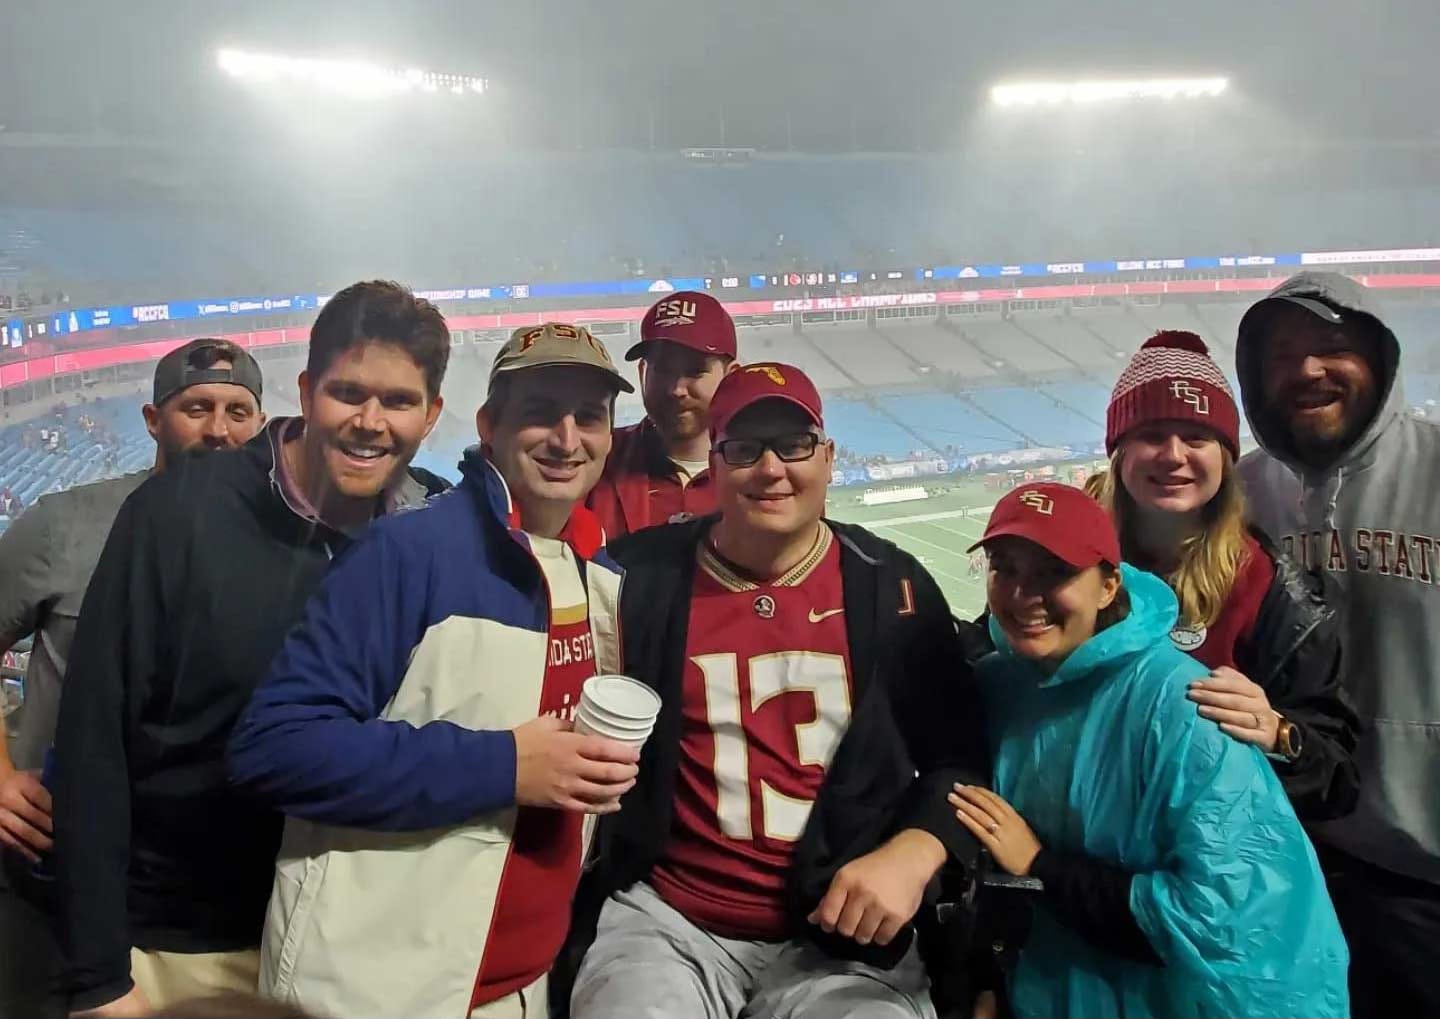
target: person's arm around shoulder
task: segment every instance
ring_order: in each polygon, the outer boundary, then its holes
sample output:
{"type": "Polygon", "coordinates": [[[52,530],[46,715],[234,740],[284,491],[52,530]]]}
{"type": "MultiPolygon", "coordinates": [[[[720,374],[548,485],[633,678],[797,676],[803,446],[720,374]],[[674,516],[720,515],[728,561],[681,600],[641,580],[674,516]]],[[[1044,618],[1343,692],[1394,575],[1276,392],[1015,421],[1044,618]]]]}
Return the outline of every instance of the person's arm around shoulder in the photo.
{"type": "Polygon", "coordinates": [[[1269,582],[1247,632],[1237,646],[1237,668],[1222,666],[1191,685],[1189,694],[1201,716],[1217,724],[1231,738],[1258,746],[1270,758],[1298,814],[1306,820],[1328,820],[1352,812],[1359,795],[1359,772],[1353,756],[1361,725],[1342,683],[1339,624],[1332,609],[1324,603],[1319,578],[1301,571],[1257,532],[1269,582]]]}
{"type": "MultiPolygon", "coordinates": [[[[540,718],[511,730],[473,730],[439,718],[420,725],[379,717],[406,677],[412,654],[429,627],[427,593],[433,580],[431,550],[403,548],[383,524],[374,526],[334,567],[308,604],[302,623],[291,633],[232,734],[227,760],[231,781],[254,797],[288,814],[328,824],[397,831],[453,826],[519,802],[578,809],[611,809],[634,775],[634,753],[607,740],[576,735],[557,719],[540,718]]],[[[487,676],[478,662],[476,682],[504,682],[503,676],[487,676]]]]}
{"type": "MultiPolygon", "coordinates": [[[[38,631],[48,608],[59,595],[55,589],[50,503],[41,501],[19,517],[0,537],[0,655],[12,648],[19,640],[38,631]]],[[[52,848],[51,796],[36,771],[17,769],[9,753],[4,731],[0,728],[0,847],[20,854],[33,863],[52,848]]]]}

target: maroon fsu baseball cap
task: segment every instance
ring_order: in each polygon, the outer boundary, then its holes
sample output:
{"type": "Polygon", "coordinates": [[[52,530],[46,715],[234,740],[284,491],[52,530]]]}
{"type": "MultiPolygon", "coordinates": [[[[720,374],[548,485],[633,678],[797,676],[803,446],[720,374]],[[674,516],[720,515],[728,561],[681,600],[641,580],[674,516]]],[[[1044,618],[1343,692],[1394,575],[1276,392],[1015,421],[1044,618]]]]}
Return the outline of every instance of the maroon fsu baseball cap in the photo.
{"type": "Polygon", "coordinates": [[[801,407],[817,427],[823,428],[822,403],[818,391],[811,380],[797,367],[777,362],[762,362],[742,367],[727,374],[717,387],[710,405],[711,436],[721,436],[732,419],[743,410],[764,399],[782,399],[801,407]]]}
{"type": "Polygon", "coordinates": [[[721,303],[709,294],[695,291],[677,291],[666,295],[652,305],[641,322],[641,340],[627,351],[625,358],[631,361],[644,357],[647,345],[661,341],[677,343],[701,353],[734,359],[737,355],[736,329],[733,320],[721,303]]]}
{"type": "Polygon", "coordinates": [[[993,509],[983,536],[966,551],[973,551],[998,537],[1011,536],[1032,541],[1075,568],[1082,570],[1103,562],[1118,566],[1121,560],[1119,538],[1110,516],[1099,504],[1080,489],[1056,482],[1035,482],[1021,485],[1004,496],[993,509]]]}

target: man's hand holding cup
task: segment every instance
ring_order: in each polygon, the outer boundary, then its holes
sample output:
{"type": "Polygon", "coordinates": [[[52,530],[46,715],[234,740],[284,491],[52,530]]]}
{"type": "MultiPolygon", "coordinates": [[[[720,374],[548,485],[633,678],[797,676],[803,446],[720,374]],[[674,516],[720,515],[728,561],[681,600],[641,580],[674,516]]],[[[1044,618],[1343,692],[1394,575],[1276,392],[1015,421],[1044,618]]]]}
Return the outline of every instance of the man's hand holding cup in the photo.
{"type": "Polygon", "coordinates": [[[640,750],[652,730],[660,705],[659,696],[642,684],[623,676],[596,676],[585,682],[574,724],[552,717],[540,717],[513,730],[516,747],[516,803],[596,814],[611,813],[620,810],[620,797],[635,785],[640,750]]]}

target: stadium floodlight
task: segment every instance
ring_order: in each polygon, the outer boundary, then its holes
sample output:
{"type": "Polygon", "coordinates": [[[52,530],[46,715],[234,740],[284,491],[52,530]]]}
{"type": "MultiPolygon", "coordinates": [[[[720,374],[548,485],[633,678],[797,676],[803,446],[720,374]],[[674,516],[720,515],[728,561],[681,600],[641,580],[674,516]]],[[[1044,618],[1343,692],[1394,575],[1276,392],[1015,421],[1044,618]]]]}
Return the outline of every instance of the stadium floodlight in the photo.
{"type": "Polygon", "coordinates": [[[276,55],[221,48],[216,57],[221,70],[239,79],[257,82],[296,82],[345,96],[356,98],[376,98],[416,91],[434,93],[443,88],[455,95],[484,94],[489,88],[489,80],[479,77],[435,72],[414,68],[390,68],[366,62],[276,55]]]}
{"type": "Polygon", "coordinates": [[[1119,80],[1084,80],[1072,82],[1041,82],[1002,84],[992,87],[990,95],[993,103],[1001,107],[1073,104],[1079,105],[1124,100],[1214,98],[1226,92],[1229,82],[1223,77],[1205,78],[1174,78],[1119,80]]]}

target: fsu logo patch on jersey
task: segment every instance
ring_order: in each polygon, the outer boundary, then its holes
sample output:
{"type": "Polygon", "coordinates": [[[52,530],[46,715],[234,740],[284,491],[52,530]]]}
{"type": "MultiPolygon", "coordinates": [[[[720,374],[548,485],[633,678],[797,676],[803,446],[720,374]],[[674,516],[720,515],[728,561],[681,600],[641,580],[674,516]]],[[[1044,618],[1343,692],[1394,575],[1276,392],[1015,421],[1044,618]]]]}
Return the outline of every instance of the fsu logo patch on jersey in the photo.
{"type": "Polygon", "coordinates": [[[771,619],[774,617],[776,608],[774,599],[769,595],[760,595],[753,601],[753,608],[756,615],[763,619],[771,619]]]}

